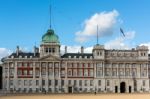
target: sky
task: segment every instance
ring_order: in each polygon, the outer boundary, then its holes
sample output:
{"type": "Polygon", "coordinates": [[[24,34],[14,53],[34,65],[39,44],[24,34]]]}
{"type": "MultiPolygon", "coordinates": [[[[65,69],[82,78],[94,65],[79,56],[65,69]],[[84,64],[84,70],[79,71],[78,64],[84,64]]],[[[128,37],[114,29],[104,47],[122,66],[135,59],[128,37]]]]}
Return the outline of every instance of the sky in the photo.
{"type": "Polygon", "coordinates": [[[150,47],[150,37],[149,39],[150,31],[150,8],[149,3],[150,5],[150,0],[0,0],[0,58],[6,56],[15,51],[17,44],[24,51],[29,52],[33,51],[33,46],[39,46],[41,43],[42,37],[50,27],[50,4],[51,6],[51,22],[52,28],[59,37],[61,44],[61,51],[64,52],[64,46],[68,46],[68,52],[79,52],[81,46],[84,46],[86,52],[91,52],[92,48],[97,42],[96,35],[98,30],[98,43],[105,46],[106,49],[130,49],[139,45],[146,45],[150,47]],[[120,31],[120,27],[124,30],[125,38],[120,31]]]}

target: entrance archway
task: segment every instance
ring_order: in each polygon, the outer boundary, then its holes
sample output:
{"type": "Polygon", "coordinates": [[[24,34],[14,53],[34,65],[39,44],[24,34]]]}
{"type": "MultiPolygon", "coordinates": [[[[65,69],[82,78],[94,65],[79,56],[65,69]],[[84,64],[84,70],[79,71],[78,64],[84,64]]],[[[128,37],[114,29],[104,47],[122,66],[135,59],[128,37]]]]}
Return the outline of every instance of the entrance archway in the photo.
{"type": "Polygon", "coordinates": [[[2,88],[2,67],[0,65],[0,91],[2,88]]]}
{"type": "Polygon", "coordinates": [[[118,93],[118,86],[115,86],[115,93],[118,93]]]}
{"type": "Polygon", "coordinates": [[[129,87],[129,93],[131,93],[131,91],[132,87],[130,85],[129,87]]]}
{"type": "Polygon", "coordinates": [[[120,85],[120,93],[125,93],[126,91],[126,87],[125,82],[121,82],[120,85]]]}
{"type": "Polygon", "coordinates": [[[72,87],[68,87],[68,93],[72,93],[72,87]]]}

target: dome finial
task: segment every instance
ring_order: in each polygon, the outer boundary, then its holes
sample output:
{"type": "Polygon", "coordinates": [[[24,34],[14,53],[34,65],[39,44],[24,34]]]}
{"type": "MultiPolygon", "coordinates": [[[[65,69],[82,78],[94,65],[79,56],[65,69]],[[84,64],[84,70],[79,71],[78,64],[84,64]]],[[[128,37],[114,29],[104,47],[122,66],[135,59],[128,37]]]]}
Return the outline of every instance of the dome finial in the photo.
{"type": "Polygon", "coordinates": [[[51,13],[52,15],[51,10],[51,3],[50,6],[50,30],[51,28],[51,13]]]}
{"type": "Polygon", "coordinates": [[[99,42],[98,43],[98,38],[99,34],[98,36],[99,32],[99,28],[97,24],[97,46],[99,42]]]}

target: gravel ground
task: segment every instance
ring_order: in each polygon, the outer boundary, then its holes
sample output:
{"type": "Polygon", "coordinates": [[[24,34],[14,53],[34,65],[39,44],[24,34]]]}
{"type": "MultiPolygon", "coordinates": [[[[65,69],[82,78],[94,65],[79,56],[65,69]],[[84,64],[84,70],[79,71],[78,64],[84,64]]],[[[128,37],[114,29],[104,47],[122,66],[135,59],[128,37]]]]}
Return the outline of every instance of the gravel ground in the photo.
{"type": "Polygon", "coordinates": [[[14,95],[12,96],[13,95],[4,96],[0,96],[0,99],[150,99],[150,94],[145,93],[143,94],[137,94],[133,93],[135,94],[95,94],[97,95],[91,94],[45,94],[47,95],[43,94],[36,95],[34,94],[25,94],[27,95],[23,94],[14,95]]]}

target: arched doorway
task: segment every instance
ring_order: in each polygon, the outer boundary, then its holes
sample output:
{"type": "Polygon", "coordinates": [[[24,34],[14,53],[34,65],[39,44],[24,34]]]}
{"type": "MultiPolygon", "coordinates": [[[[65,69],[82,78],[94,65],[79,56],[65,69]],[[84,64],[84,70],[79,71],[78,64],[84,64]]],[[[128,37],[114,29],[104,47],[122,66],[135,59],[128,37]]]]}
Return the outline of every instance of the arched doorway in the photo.
{"type": "Polygon", "coordinates": [[[68,87],[68,93],[72,93],[72,87],[68,87]]]}
{"type": "Polygon", "coordinates": [[[0,91],[2,88],[2,67],[0,65],[0,91]]]}
{"type": "Polygon", "coordinates": [[[129,87],[129,93],[131,93],[131,91],[132,87],[130,85],[129,87]]]}
{"type": "Polygon", "coordinates": [[[118,86],[115,86],[115,93],[118,93],[118,86]]]}
{"type": "Polygon", "coordinates": [[[126,87],[125,82],[121,82],[120,85],[120,93],[125,93],[126,91],[126,87]]]}

